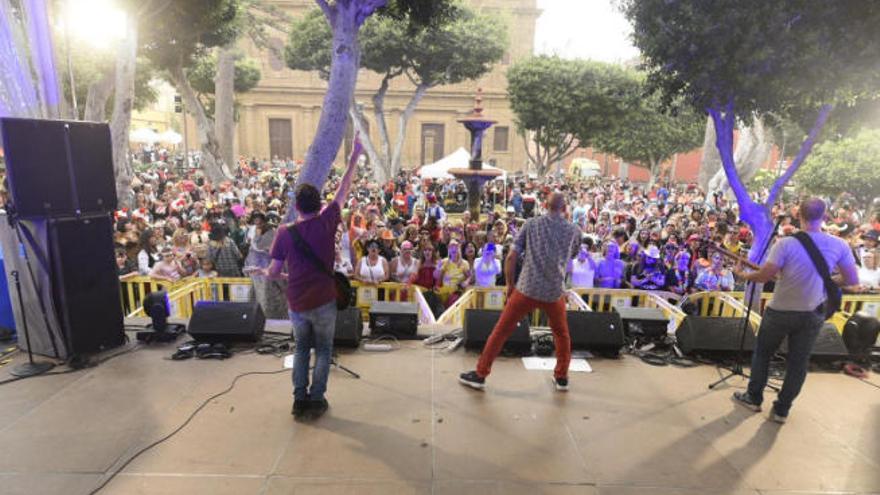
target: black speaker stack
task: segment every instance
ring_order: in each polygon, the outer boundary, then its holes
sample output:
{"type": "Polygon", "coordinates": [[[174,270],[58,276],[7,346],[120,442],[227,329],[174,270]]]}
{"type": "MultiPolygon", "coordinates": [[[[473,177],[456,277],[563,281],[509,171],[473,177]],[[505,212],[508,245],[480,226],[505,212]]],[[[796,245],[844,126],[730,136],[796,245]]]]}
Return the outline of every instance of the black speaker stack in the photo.
{"type": "MultiPolygon", "coordinates": [[[[463,327],[464,348],[468,350],[482,351],[501,314],[501,310],[466,309],[463,327]]],[[[520,321],[507,341],[504,348],[506,352],[519,355],[527,355],[531,353],[531,342],[529,321],[527,317],[520,321]]]]}
{"type": "Polygon", "coordinates": [[[111,214],[117,207],[110,129],[106,124],[70,121],[2,118],[0,125],[12,204],[7,206],[7,213],[25,242],[31,243],[37,259],[28,260],[33,268],[49,274],[52,301],[61,329],[67,355],[76,356],[94,353],[123,344],[125,339],[120,290],[113,245],[111,214]],[[44,239],[35,237],[32,227],[46,225],[44,239]]]}
{"type": "Polygon", "coordinates": [[[197,341],[215,343],[220,342],[259,342],[264,332],[266,320],[262,307],[257,302],[228,302],[200,301],[195,304],[189,323],[188,333],[197,341]]]}

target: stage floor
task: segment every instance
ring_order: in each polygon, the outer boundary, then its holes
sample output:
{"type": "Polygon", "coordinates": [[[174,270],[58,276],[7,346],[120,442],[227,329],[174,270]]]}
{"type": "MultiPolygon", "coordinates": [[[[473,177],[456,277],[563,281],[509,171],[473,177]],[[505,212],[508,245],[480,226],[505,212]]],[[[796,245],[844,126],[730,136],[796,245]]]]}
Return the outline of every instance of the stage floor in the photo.
{"type": "MultiPolygon", "coordinates": [[[[415,341],[391,353],[342,353],[340,363],[363,375],[358,381],[339,370],[331,371],[328,414],[313,423],[295,423],[291,415],[291,387],[289,373],[242,377],[232,392],[211,402],[182,432],[135,460],[100,493],[105,494],[455,494],[598,494],[603,495],[880,493],[880,390],[843,374],[811,373],[787,424],[782,427],[731,403],[730,394],[745,385],[740,378],[714,392],[705,387],[719,376],[709,365],[690,369],[650,366],[631,356],[618,360],[591,360],[594,373],[571,375],[571,392],[559,393],[552,388],[550,372],[526,371],[518,359],[500,358],[483,394],[458,385],[457,373],[474,367],[476,355],[459,350],[451,354],[427,349],[415,341]]],[[[149,347],[121,356],[90,370],[13,382],[0,388],[0,494],[87,494],[131,454],[175,429],[204,400],[228,387],[234,376],[243,372],[279,370],[281,358],[250,354],[224,361],[170,361],[173,347],[149,347]]],[[[0,368],[4,379],[12,363],[0,368]]]]}

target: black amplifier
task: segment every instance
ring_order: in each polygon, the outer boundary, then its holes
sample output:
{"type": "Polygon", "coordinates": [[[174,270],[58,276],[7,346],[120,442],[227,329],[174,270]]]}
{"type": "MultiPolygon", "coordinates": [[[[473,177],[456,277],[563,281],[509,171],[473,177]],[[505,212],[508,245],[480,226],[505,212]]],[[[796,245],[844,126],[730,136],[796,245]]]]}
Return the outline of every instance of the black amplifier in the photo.
{"type": "Polygon", "coordinates": [[[372,337],[383,335],[391,335],[400,339],[417,339],[418,319],[418,307],[417,303],[399,302],[375,302],[371,305],[369,317],[369,325],[372,337]]]}

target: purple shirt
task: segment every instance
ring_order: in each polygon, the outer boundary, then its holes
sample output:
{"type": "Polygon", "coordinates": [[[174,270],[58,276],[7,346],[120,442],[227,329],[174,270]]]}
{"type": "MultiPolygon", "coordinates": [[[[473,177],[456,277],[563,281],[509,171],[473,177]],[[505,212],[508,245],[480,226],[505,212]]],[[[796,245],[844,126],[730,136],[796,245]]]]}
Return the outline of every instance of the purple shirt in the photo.
{"type": "MultiPolygon", "coordinates": [[[[335,280],[327,274],[315,267],[313,263],[296,249],[288,225],[278,229],[271,253],[272,259],[287,262],[288,284],[287,297],[290,311],[301,312],[311,310],[336,300],[335,280]]],[[[341,211],[338,204],[333,202],[316,217],[294,224],[301,237],[328,269],[332,272],[335,259],[335,234],[341,219],[341,211]]]]}

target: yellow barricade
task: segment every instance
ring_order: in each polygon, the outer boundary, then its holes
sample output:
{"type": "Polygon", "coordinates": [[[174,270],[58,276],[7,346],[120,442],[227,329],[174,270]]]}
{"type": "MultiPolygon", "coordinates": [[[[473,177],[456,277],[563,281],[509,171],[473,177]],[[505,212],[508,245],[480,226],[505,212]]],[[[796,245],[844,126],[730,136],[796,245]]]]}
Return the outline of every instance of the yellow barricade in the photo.
{"type": "Polygon", "coordinates": [[[576,288],[569,291],[580,296],[591,310],[599,312],[611,312],[617,307],[655,308],[660,310],[670,322],[669,327],[671,332],[678,328],[686,315],[677,305],[669,301],[677,301],[680,297],[674,293],[659,291],[649,291],[626,289],[617,289],[595,288],[586,289],[582,288],[576,288]]]}
{"type": "Polygon", "coordinates": [[[172,283],[143,276],[129,276],[120,279],[121,287],[122,301],[124,313],[130,317],[141,317],[146,316],[142,308],[143,299],[151,292],[161,290],[168,292],[169,302],[171,306],[170,316],[182,318],[189,318],[196,302],[201,300],[220,301],[247,302],[250,297],[250,288],[252,283],[250,278],[198,278],[188,277],[172,283]]]}

